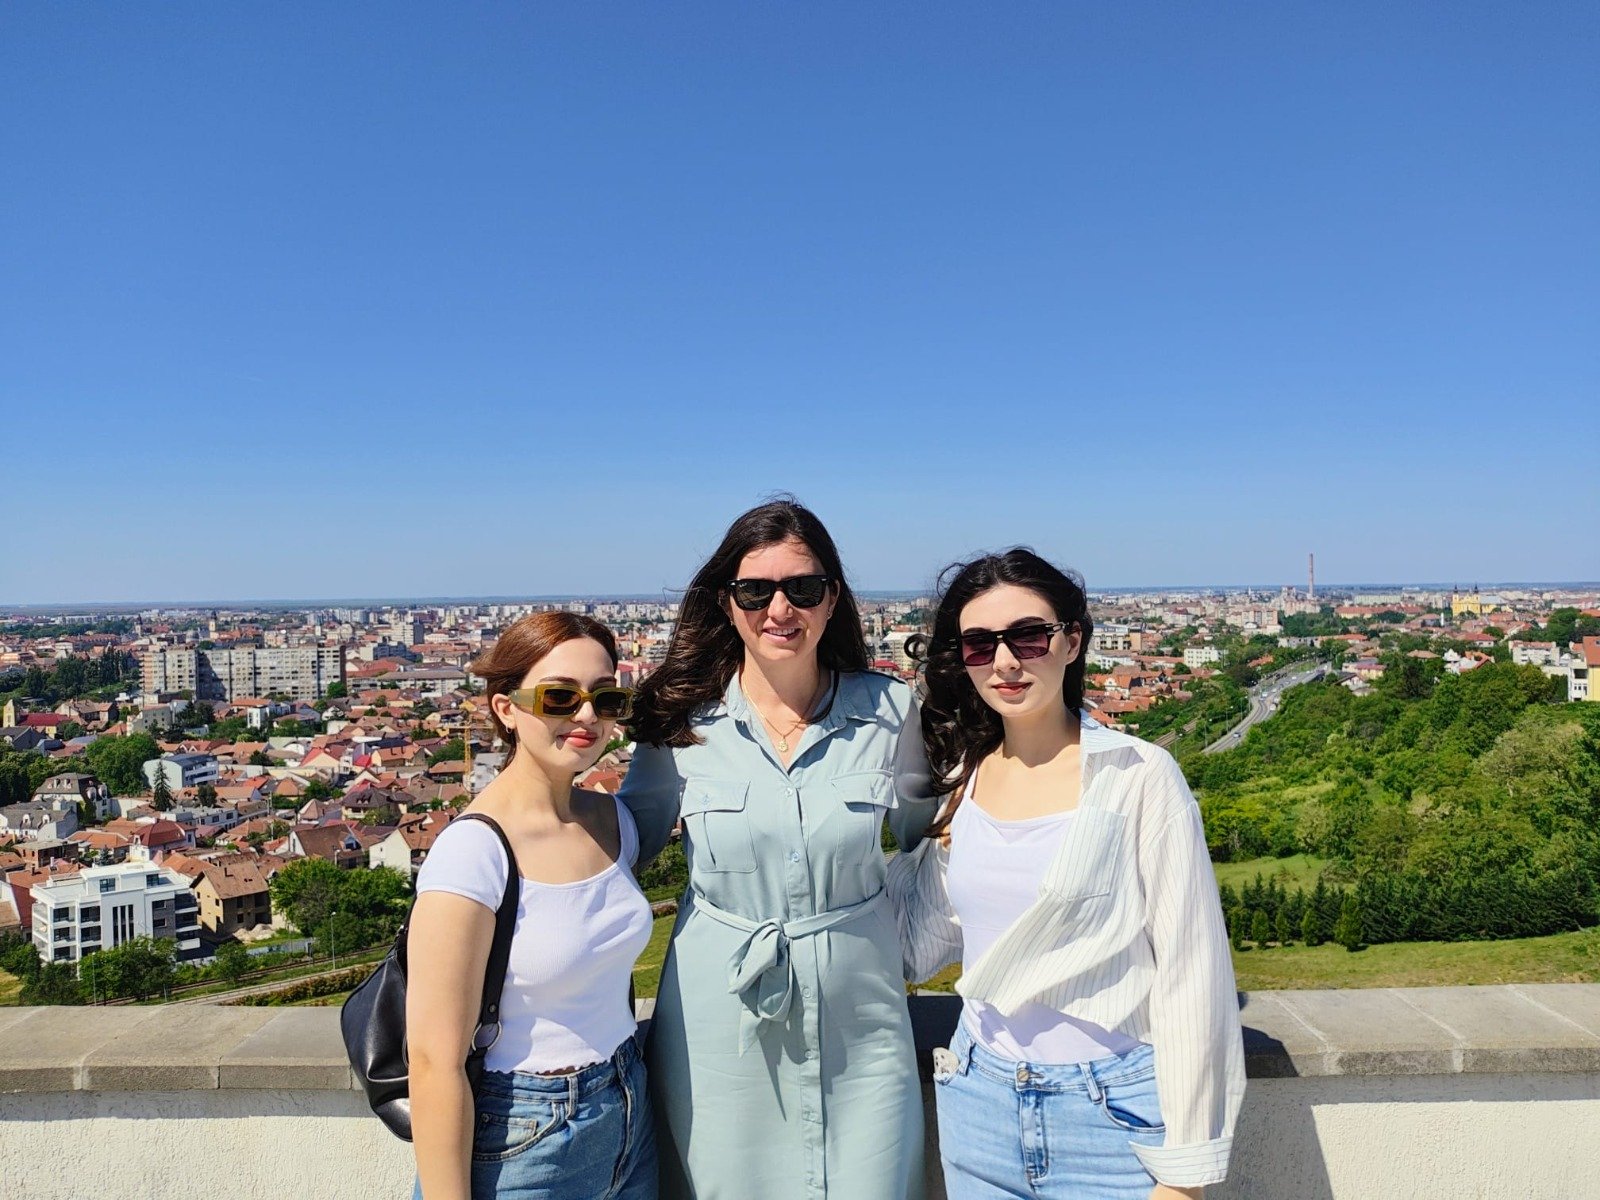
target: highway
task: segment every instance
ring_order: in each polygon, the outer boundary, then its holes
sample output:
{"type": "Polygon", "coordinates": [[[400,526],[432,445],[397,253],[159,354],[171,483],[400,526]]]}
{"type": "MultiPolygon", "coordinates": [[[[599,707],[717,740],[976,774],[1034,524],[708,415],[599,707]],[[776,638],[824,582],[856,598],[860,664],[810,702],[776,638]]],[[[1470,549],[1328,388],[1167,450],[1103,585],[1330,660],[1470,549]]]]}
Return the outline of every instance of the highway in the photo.
{"type": "Polygon", "coordinates": [[[1241,721],[1215,742],[1205,747],[1203,752],[1209,754],[1236,748],[1252,726],[1271,717],[1281,702],[1283,692],[1321,677],[1328,671],[1325,663],[1310,664],[1298,664],[1262,678],[1249,692],[1249,711],[1241,721]]]}

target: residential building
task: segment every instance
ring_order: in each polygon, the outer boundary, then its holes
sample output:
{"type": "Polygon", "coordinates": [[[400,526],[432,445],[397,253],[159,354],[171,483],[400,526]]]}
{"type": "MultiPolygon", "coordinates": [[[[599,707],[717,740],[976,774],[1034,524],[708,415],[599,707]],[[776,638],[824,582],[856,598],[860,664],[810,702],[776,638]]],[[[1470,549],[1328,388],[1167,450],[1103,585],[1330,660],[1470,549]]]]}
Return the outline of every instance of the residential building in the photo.
{"type": "Polygon", "coordinates": [[[202,926],[216,935],[225,936],[272,922],[267,879],[256,862],[246,856],[230,856],[224,860],[205,864],[199,877],[194,881],[193,892],[199,903],[199,919],[202,926]]]}
{"type": "Polygon", "coordinates": [[[98,819],[105,819],[112,811],[110,790],[93,775],[80,773],[65,773],[47,779],[34,796],[35,801],[53,809],[62,810],[68,806],[75,808],[81,803],[90,807],[98,819]]]}
{"type": "Polygon", "coordinates": [[[345,680],[345,654],[343,646],[274,647],[237,646],[223,649],[161,648],[146,653],[142,665],[143,691],[155,695],[185,691],[204,701],[280,695],[307,701],[322,697],[330,684],[345,680]]]}
{"type": "Polygon", "coordinates": [[[42,960],[77,962],[93,951],[110,948],[142,936],[173,939],[180,962],[200,958],[198,903],[181,875],[147,862],[127,862],[113,865],[88,867],[74,875],[47,879],[32,886],[32,938],[42,960]]]}
{"type": "Polygon", "coordinates": [[[0,807],[0,834],[12,835],[22,841],[66,839],[79,829],[75,804],[66,810],[58,810],[41,803],[22,803],[0,807]]]}
{"type": "Polygon", "coordinates": [[[1192,670],[1220,661],[1220,653],[1216,646],[1208,643],[1190,644],[1184,651],[1183,658],[1185,665],[1192,670]]]}
{"type": "Polygon", "coordinates": [[[215,783],[219,776],[218,760],[210,754],[187,753],[165,755],[158,759],[149,760],[143,764],[143,772],[149,784],[153,789],[158,775],[164,776],[169,789],[174,792],[184,788],[197,787],[204,783],[215,783]]]}

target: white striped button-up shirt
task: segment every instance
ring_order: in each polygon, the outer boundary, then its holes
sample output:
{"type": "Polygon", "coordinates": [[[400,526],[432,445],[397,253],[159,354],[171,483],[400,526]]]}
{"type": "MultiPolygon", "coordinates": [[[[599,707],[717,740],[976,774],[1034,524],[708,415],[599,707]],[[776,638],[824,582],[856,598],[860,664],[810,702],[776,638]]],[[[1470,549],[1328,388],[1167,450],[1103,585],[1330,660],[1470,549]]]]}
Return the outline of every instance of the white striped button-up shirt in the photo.
{"type": "MultiPolygon", "coordinates": [[[[957,992],[1011,1014],[1030,1000],[1153,1045],[1165,1139],[1161,1147],[1132,1146],[1154,1178],[1171,1186],[1198,1186],[1223,1180],[1245,1083],[1242,1038],[1230,949],[1197,804],[1171,754],[1151,744],[1107,728],[1082,714],[1082,790],[1078,813],[1046,873],[1036,900],[959,981],[957,992]]],[[[947,848],[929,839],[890,860],[887,887],[899,923],[906,978],[920,981],[961,958],[961,931],[946,890],[947,848]]]]}

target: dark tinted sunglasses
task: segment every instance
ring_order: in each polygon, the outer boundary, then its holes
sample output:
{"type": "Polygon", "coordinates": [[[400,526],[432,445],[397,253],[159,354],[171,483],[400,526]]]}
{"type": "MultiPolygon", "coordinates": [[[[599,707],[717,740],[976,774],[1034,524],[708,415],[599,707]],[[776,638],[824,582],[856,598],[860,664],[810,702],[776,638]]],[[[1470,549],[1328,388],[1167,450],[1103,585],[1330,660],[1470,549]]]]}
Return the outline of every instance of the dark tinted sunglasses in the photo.
{"type": "Polygon", "coordinates": [[[727,582],[726,587],[736,606],[745,611],[757,611],[767,607],[780,589],[795,608],[809,609],[817,606],[826,598],[832,579],[822,574],[789,577],[781,580],[759,579],[738,579],[727,582]]]}
{"type": "Polygon", "coordinates": [[[1053,633],[1067,629],[1067,622],[1056,622],[1024,625],[996,631],[976,630],[960,635],[960,647],[963,663],[967,666],[981,666],[991,664],[996,656],[998,646],[1002,641],[1018,660],[1035,659],[1048,654],[1053,633]]]}
{"type": "Polygon", "coordinates": [[[576,715],[586,701],[592,703],[596,717],[603,720],[621,720],[631,716],[634,691],[630,688],[612,685],[598,687],[591,692],[574,686],[556,683],[542,683],[508,692],[507,697],[512,703],[537,716],[564,718],[576,715]]]}

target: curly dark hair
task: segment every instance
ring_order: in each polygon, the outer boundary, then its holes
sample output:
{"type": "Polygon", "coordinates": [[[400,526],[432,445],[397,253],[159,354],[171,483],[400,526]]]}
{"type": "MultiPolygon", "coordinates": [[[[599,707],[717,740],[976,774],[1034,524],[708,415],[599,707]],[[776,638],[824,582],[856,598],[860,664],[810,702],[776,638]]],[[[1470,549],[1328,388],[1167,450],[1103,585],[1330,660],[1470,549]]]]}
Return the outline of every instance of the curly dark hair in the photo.
{"type": "Polygon", "coordinates": [[[1049,603],[1057,619],[1081,632],[1080,654],[1065,668],[1064,705],[1075,714],[1083,704],[1087,650],[1093,628],[1082,578],[1059,569],[1026,547],[1015,547],[998,554],[988,554],[968,562],[953,564],[941,573],[938,599],[932,629],[916,649],[922,681],[921,726],[937,792],[957,796],[927,834],[936,838],[946,830],[971,774],[985,757],[999,748],[1003,740],[1002,718],[974,689],[962,660],[960,646],[960,614],[976,596],[1006,583],[1031,590],[1049,603]]]}
{"type": "Polygon", "coordinates": [[[630,729],[638,743],[682,747],[701,741],[689,725],[696,711],[720,700],[744,657],[744,646],[723,605],[726,583],[734,578],[742,558],[753,551],[793,539],[804,544],[834,583],[838,600],[817,647],[822,668],[850,672],[870,667],[858,609],[834,542],[819,519],[791,496],[784,496],[743,513],[731,524],[718,547],[694,576],[683,597],[679,615],[662,665],[642,682],[636,696],[630,729]]]}

